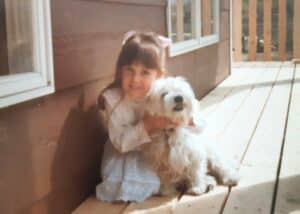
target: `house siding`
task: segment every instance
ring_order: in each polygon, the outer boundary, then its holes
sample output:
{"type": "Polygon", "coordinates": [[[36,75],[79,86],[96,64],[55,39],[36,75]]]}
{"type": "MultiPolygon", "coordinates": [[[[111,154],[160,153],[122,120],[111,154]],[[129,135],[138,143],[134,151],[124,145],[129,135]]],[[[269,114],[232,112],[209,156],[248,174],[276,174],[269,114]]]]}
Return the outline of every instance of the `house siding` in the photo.
{"type": "MultiPolygon", "coordinates": [[[[51,0],[55,82],[56,90],[54,94],[19,104],[0,110],[0,189],[2,193],[0,197],[0,213],[69,213],[92,192],[99,179],[100,166],[103,144],[106,138],[102,125],[97,118],[96,99],[102,88],[112,80],[116,58],[119,52],[123,33],[131,29],[151,30],[166,35],[165,1],[132,1],[113,0],[109,1],[83,0],[74,1],[68,0],[51,0]]],[[[221,1],[220,30],[220,42],[188,53],[167,59],[167,67],[170,75],[184,75],[191,83],[199,99],[203,96],[229,75],[230,66],[229,1],[221,1]]]]}

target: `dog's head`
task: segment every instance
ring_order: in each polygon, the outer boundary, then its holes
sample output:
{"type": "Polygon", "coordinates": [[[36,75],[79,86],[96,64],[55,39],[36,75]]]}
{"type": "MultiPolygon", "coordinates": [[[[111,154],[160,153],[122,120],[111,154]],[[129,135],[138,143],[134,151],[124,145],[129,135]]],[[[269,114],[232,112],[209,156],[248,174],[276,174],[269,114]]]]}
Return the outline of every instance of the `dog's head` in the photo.
{"type": "Polygon", "coordinates": [[[147,103],[146,110],[151,114],[163,116],[170,118],[171,120],[181,124],[188,124],[189,120],[191,117],[193,111],[197,104],[194,93],[191,87],[187,81],[180,77],[169,77],[161,79],[154,82],[149,95],[147,103]]]}

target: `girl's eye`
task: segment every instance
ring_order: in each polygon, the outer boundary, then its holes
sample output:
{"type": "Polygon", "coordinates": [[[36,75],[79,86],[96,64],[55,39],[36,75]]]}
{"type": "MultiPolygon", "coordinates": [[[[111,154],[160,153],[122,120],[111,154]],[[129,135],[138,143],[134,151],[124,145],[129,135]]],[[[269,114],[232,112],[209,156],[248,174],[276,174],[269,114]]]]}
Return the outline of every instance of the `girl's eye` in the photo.
{"type": "Polygon", "coordinates": [[[143,70],[142,74],[146,76],[149,75],[150,75],[150,71],[146,70],[143,70]]]}
{"type": "Polygon", "coordinates": [[[128,67],[124,69],[124,72],[128,74],[132,74],[134,72],[132,68],[128,67]]]}

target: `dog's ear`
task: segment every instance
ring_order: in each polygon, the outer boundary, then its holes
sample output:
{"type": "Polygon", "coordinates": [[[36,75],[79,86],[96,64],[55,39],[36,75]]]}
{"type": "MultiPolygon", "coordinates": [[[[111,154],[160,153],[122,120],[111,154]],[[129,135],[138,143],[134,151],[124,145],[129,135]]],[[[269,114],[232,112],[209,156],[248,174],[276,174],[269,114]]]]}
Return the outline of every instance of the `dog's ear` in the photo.
{"type": "Polygon", "coordinates": [[[193,89],[191,85],[185,78],[181,76],[177,76],[176,78],[175,76],[175,79],[180,86],[181,84],[181,88],[190,95],[189,96],[194,99],[195,98],[195,94],[193,89]]]}
{"type": "Polygon", "coordinates": [[[153,94],[151,94],[147,97],[146,104],[146,111],[150,114],[154,114],[155,106],[154,102],[153,98],[154,100],[153,94]]]}
{"type": "Polygon", "coordinates": [[[152,85],[147,97],[146,106],[146,110],[151,114],[157,114],[161,112],[160,105],[161,107],[160,98],[159,100],[160,94],[160,89],[163,84],[163,79],[158,79],[160,80],[156,80],[152,85]]]}

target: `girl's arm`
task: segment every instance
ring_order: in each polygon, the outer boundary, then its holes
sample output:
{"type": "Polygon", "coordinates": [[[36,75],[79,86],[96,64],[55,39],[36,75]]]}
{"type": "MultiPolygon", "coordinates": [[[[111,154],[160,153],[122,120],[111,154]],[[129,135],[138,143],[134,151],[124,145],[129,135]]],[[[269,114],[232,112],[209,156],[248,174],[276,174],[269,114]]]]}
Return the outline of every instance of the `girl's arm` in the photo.
{"type": "Polygon", "coordinates": [[[152,132],[157,130],[158,129],[163,129],[167,128],[176,127],[177,124],[173,122],[169,119],[165,117],[155,115],[151,115],[147,112],[145,112],[143,119],[145,130],[146,128],[147,133],[152,133],[152,132]]]}
{"type": "Polygon", "coordinates": [[[122,153],[138,149],[138,146],[143,145],[141,144],[152,142],[144,126],[144,122],[142,120],[137,122],[136,124],[130,124],[123,115],[127,113],[121,110],[123,109],[115,108],[111,113],[112,108],[106,103],[106,108],[108,116],[108,132],[110,140],[113,145],[118,151],[122,153]]]}

